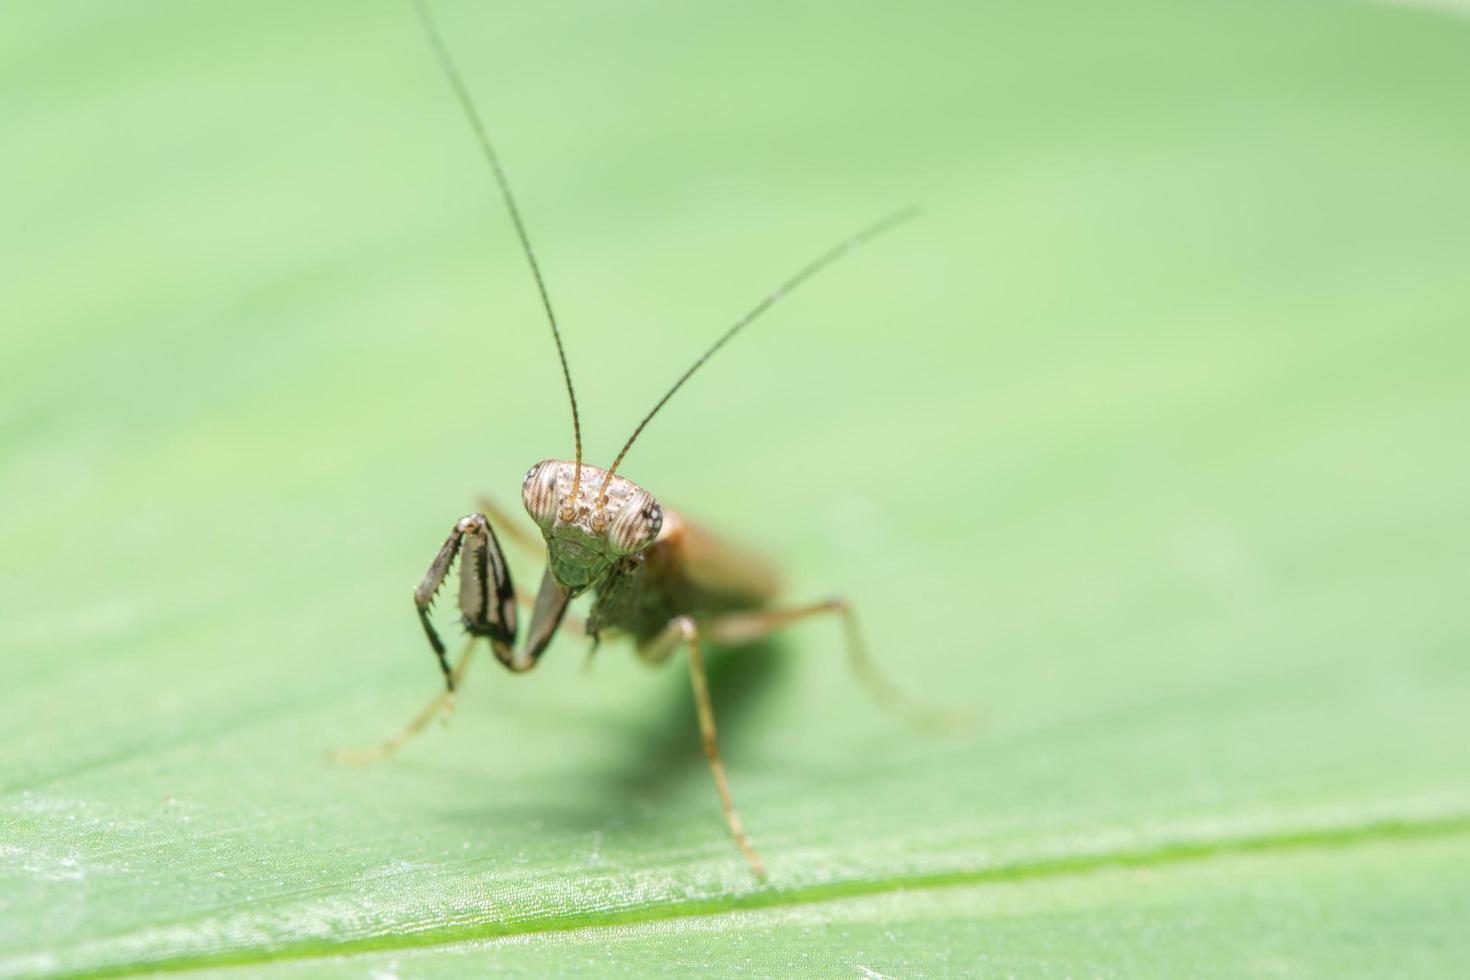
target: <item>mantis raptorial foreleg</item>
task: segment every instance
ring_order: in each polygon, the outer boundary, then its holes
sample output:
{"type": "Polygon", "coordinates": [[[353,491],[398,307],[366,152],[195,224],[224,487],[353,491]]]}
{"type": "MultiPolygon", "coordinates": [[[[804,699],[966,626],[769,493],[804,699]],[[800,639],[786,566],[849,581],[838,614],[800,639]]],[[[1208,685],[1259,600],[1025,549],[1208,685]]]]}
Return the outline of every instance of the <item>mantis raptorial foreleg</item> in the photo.
{"type": "MultiPolygon", "coordinates": [[[[538,601],[547,609],[533,619],[525,656],[538,656],[560,624],[585,633],[584,621],[574,617],[564,617],[565,599],[556,588],[535,597],[517,591],[512,584],[491,525],[484,515],[472,514],[457,522],[414,594],[420,620],[445,673],[446,689],[435,697],[401,729],[378,746],[356,750],[335,750],[332,757],[345,764],[363,765],[387,759],[440,715],[447,716],[454,708],[453,692],[457,690],[468,668],[476,639],[487,636],[498,659],[511,662],[516,626],[514,602],[536,609],[538,601]],[[445,648],[429,617],[429,608],[458,556],[460,560],[461,587],[460,606],[470,636],[457,662],[451,670],[445,648]],[[507,608],[503,597],[509,593],[512,604],[507,608]],[[555,613],[558,603],[563,615],[555,613]]],[[[486,508],[500,515],[505,526],[515,528],[503,511],[485,500],[486,508]]],[[[524,541],[518,531],[511,530],[511,540],[524,541]]]]}
{"type": "Polygon", "coordinates": [[[472,636],[486,636],[499,658],[508,661],[516,633],[516,601],[514,588],[494,531],[484,514],[471,514],[457,521],[414,593],[414,601],[423,630],[441,665],[448,692],[453,693],[455,682],[444,645],[432,623],[429,613],[433,601],[458,556],[461,582],[459,605],[465,627],[472,636]]]}
{"type": "MultiPolygon", "coordinates": [[[[527,530],[512,514],[501,507],[490,497],[482,496],[477,499],[477,504],[494,525],[499,526],[508,539],[525,552],[528,558],[544,558],[546,552],[544,540],[537,533],[527,530]]],[[[562,628],[568,628],[579,635],[586,635],[585,621],[575,616],[565,614],[560,624],[562,628]]],[[[534,609],[536,597],[517,589],[516,596],[519,604],[528,609],[534,609]]]]}

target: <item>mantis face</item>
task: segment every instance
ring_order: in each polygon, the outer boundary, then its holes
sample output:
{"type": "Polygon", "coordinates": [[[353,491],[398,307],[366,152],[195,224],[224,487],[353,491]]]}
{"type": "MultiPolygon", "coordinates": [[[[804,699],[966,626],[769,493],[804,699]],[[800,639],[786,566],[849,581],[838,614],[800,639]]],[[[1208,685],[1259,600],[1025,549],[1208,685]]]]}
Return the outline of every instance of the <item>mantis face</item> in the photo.
{"type": "Polygon", "coordinates": [[[653,495],[626,478],[586,464],[577,467],[573,461],[546,460],[531,467],[523,483],[523,502],[529,515],[541,529],[548,547],[548,567],[554,579],[573,596],[595,584],[620,558],[646,548],[656,539],[663,522],[662,510],[653,495]]]}

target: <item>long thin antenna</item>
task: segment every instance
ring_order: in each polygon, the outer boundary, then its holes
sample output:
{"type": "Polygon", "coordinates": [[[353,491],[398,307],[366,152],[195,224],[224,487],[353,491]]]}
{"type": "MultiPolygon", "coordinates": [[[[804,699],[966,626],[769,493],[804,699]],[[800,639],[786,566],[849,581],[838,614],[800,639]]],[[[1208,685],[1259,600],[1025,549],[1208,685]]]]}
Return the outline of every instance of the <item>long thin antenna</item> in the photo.
{"type": "Polygon", "coordinates": [[[553,335],[572,409],[576,460],[571,500],[576,501],[579,492],[582,451],[578,408],[561,336],[545,283],[507,179],[483,122],[431,14],[427,0],[415,0],[415,7],[426,34],[487,159],[503,197],[536,283],[553,335]]]}
{"type": "Polygon", "coordinates": [[[745,326],[755,320],[786,295],[840,258],[884,233],[913,218],[920,212],[918,206],[910,206],[880,220],[840,243],[809,263],[760,302],[716,340],[679,378],[638,425],[609,468],[599,490],[598,503],[600,508],[605,502],[605,494],[614,473],[630,448],[649,422],[699,367],[745,326]]]}

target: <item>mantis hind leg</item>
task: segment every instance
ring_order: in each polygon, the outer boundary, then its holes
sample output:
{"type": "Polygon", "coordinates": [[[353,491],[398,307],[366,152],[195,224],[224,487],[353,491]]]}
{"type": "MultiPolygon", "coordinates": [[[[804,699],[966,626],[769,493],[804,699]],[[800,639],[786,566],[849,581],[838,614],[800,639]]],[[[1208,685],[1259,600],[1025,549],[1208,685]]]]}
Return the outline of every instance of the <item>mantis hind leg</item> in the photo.
{"type": "Polygon", "coordinates": [[[842,620],[849,669],[883,709],[914,728],[935,733],[950,733],[968,726],[973,720],[969,713],[940,710],[917,701],[881,671],[869,655],[852,608],[843,598],[835,597],[814,604],[787,609],[761,609],[726,614],[705,623],[706,635],[714,642],[733,646],[751,643],[804,620],[823,615],[836,615],[842,620]]]}

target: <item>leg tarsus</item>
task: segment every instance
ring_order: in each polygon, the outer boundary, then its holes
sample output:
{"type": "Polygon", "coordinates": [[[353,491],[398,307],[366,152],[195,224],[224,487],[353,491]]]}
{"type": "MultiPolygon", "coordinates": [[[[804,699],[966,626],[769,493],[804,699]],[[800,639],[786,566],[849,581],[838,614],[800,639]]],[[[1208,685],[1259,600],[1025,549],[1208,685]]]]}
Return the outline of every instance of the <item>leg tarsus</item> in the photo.
{"type": "Polygon", "coordinates": [[[848,602],[839,596],[826,603],[843,619],[848,658],[851,670],[860,682],[883,708],[912,727],[935,734],[952,734],[973,726],[974,716],[968,711],[938,708],[917,700],[880,670],[869,655],[854,612],[848,602]]]}

